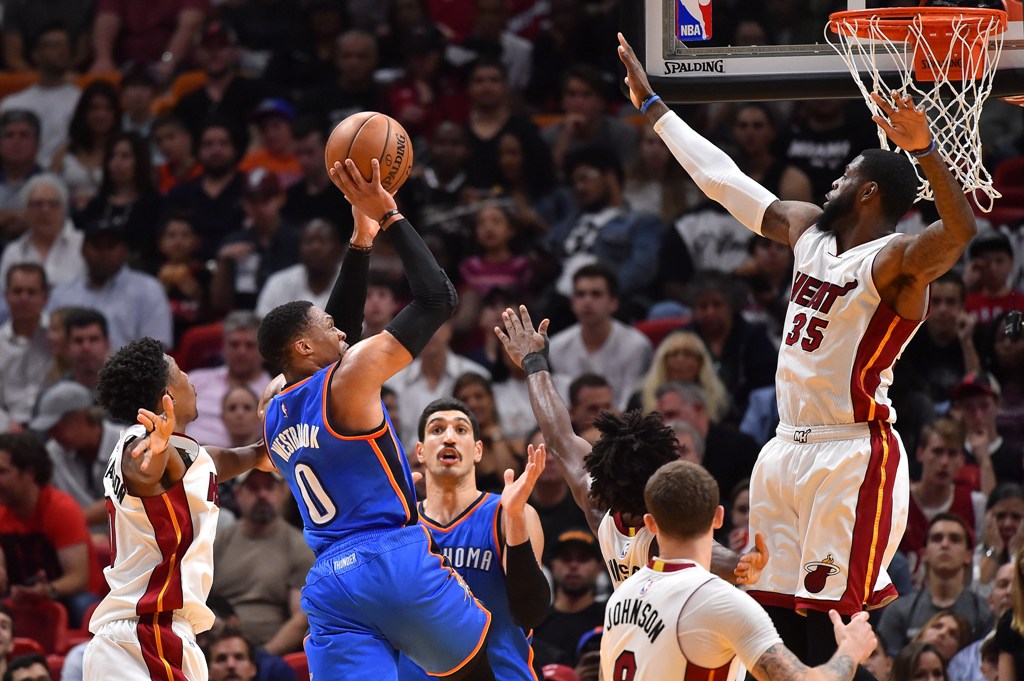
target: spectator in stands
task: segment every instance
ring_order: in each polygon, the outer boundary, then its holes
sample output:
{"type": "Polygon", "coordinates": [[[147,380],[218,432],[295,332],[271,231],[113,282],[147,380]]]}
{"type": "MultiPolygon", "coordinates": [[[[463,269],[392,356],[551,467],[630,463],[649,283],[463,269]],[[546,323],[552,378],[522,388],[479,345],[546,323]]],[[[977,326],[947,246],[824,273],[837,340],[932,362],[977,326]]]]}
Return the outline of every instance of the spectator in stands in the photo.
{"type": "Polygon", "coordinates": [[[7,661],[13,647],[14,632],[13,631],[13,620],[9,608],[0,601],[0,676],[6,673],[8,663],[7,661]]]}
{"type": "Polygon", "coordinates": [[[287,199],[281,215],[292,224],[304,225],[315,218],[325,220],[334,225],[339,239],[346,243],[351,236],[353,224],[350,205],[331,181],[324,162],[325,134],[318,121],[310,118],[300,118],[294,123],[295,152],[301,172],[301,178],[287,189],[287,199]]]}
{"type": "Polygon", "coordinates": [[[4,681],[52,681],[47,660],[43,655],[36,653],[30,653],[14,657],[6,666],[6,670],[3,677],[4,681]]]}
{"type": "Polygon", "coordinates": [[[93,32],[94,61],[90,69],[95,74],[115,71],[127,64],[152,68],[154,75],[161,84],[168,84],[178,67],[189,62],[196,35],[205,18],[208,7],[206,0],[172,0],[144,6],[129,0],[99,0],[93,32]]]}
{"type": "Polygon", "coordinates": [[[72,498],[51,485],[52,463],[36,437],[28,433],[0,434],[0,538],[11,596],[19,601],[36,598],[60,600],[68,610],[71,626],[78,626],[88,607],[99,600],[98,594],[103,580],[81,508],[72,498]]]}
{"type": "Polygon", "coordinates": [[[38,395],[54,365],[54,359],[47,332],[47,322],[43,316],[49,291],[45,270],[37,263],[18,263],[7,270],[5,296],[11,318],[0,326],[0,420],[22,424],[28,422],[38,395]]]}
{"type": "Polygon", "coordinates": [[[748,321],[763,326],[768,333],[772,345],[776,347],[781,343],[793,276],[793,252],[786,245],[752,234],[748,241],[749,258],[733,271],[733,275],[745,281],[748,292],[747,303],[742,313],[748,321]]]}
{"type": "Polygon", "coordinates": [[[242,447],[257,441],[263,437],[262,422],[257,412],[260,396],[247,385],[241,384],[229,387],[222,402],[221,416],[231,447],[242,447]]]}
{"type": "Polygon", "coordinates": [[[177,347],[185,331],[194,326],[205,321],[209,312],[209,293],[211,274],[205,263],[199,259],[200,238],[196,232],[191,215],[178,213],[168,215],[163,221],[159,229],[158,243],[159,257],[153,270],[157,279],[163,286],[170,305],[173,319],[174,346],[177,347]]]}
{"type": "Polygon", "coordinates": [[[151,135],[156,148],[163,160],[156,168],[157,188],[162,195],[166,195],[171,189],[181,183],[196,179],[203,173],[203,169],[194,156],[192,134],[181,120],[172,114],[163,114],[154,120],[151,127],[151,135]]]}
{"type": "Polygon", "coordinates": [[[968,263],[965,280],[969,292],[965,302],[965,309],[975,315],[980,323],[987,325],[994,321],[996,317],[1011,310],[1024,308],[1024,293],[1012,289],[1010,285],[1010,276],[1013,269],[1014,259],[1013,247],[1008,237],[1000,231],[990,230],[976,236],[968,247],[968,263]]]}
{"type": "Polygon", "coordinates": [[[224,319],[223,366],[212,368],[199,368],[188,373],[197,393],[197,408],[200,415],[188,425],[187,433],[196,440],[205,444],[226,447],[230,445],[227,431],[223,423],[221,411],[224,397],[229,388],[234,385],[245,385],[261,396],[271,377],[263,368],[257,345],[258,316],[248,311],[234,311],[224,319]]]}
{"type": "Polygon", "coordinates": [[[975,590],[983,594],[991,588],[999,566],[1013,558],[1018,550],[1024,543],[1024,488],[1014,483],[1003,483],[995,488],[987,499],[981,542],[975,552],[973,578],[975,590]]]}
{"type": "Polygon", "coordinates": [[[72,497],[82,509],[87,523],[94,533],[105,536],[108,531],[103,479],[109,457],[119,439],[122,425],[106,420],[102,409],[96,405],[91,392],[83,386],[72,381],[62,381],[55,384],[44,393],[29,424],[30,429],[43,437],[47,452],[54,466],[52,485],[72,497]]]}
{"type": "MultiPolygon", "coordinates": [[[[234,632],[231,636],[241,636],[238,616],[228,601],[222,597],[212,596],[206,602],[216,617],[210,630],[197,635],[197,642],[206,653],[209,661],[209,654],[212,643],[220,638],[226,632],[234,632]]],[[[295,681],[295,675],[290,666],[281,658],[258,648],[251,649],[257,669],[257,675],[254,681],[295,681]]]]}
{"type": "Polygon", "coordinates": [[[298,262],[301,231],[280,216],[286,199],[282,184],[275,173],[263,168],[257,168],[246,174],[242,203],[247,220],[242,228],[225,236],[217,256],[217,267],[211,283],[211,301],[214,309],[223,312],[234,309],[254,309],[260,291],[270,275],[283,270],[298,262]]]}
{"type": "Polygon", "coordinates": [[[236,30],[241,51],[241,65],[242,71],[257,78],[262,78],[274,51],[284,43],[293,41],[297,35],[300,25],[304,21],[308,3],[304,3],[298,7],[286,0],[253,0],[245,2],[233,2],[220,7],[218,14],[236,30]]]}
{"type": "Polygon", "coordinates": [[[23,72],[31,70],[31,49],[40,35],[52,26],[59,25],[68,30],[72,69],[76,71],[87,66],[91,50],[91,34],[95,3],[78,0],[59,0],[42,3],[31,0],[9,0],[4,3],[3,28],[3,57],[6,70],[23,72]]]}
{"type": "Polygon", "coordinates": [[[572,308],[577,324],[551,337],[550,356],[553,371],[575,378],[584,373],[597,373],[606,378],[613,388],[615,405],[622,409],[650,364],[653,351],[649,339],[642,333],[613,318],[618,308],[619,294],[617,276],[603,265],[591,264],[577,269],[573,277],[572,308]]]}
{"type": "Polygon", "coordinates": [[[1024,450],[1024,334],[1014,336],[1005,332],[1004,327],[1008,312],[997,317],[993,325],[992,349],[989,353],[989,369],[1000,384],[1002,393],[997,416],[997,430],[1013,445],[1024,450]]]}
{"type": "MultiPolygon", "coordinates": [[[[452,324],[449,320],[441,326],[418,356],[411,364],[393,376],[386,385],[397,393],[401,414],[420,414],[429,403],[438,398],[451,396],[456,379],[467,372],[475,373],[490,380],[490,374],[484,367],[451,351],[452,324]]],[[[402,442],[411,448],[418,440],[415,421],[404,424],[399,434],[402,442]]]]}
{"type": "MultiPolygon", "coordinates": [[[[949,660],[948,671],[950,678],[959,681],[984,681],[981,671],[982,657],[981,652],[982,644],[990,637],[983,637],[965,646],[949,660]]],[[[997,623],[1001,620],[1005,613],[1013,607],[1012,595],[1015,567],[1011,560],[1004,563],[998,568],[992,590],[988,598],[988,604],[997,623]]]]}
{"type": "Polygon", "coordinates": [[[79,98],[69,125],[67,144],[55,152],[49,168],[64,180],[69,192],[72,211],[77,213],[83,210],[91,199],[98,193],[104,174],[104,163],[108,147],[120,129],[122,112],[119,93],[112,84],[104,80],[96,80],[85,87],[79,98]]]}
{"type": "Polygon", "coordinates": [[[257,676],[257,668],[255,658],[255,650],[252,644],[239,630],[225,629],[209,644],[207,655],[210,677],[210,681],[253,681],[257,676]]]}
{"type": "Polygon", "coordinates": [[[889,654],[876,631],[876,648],[862,665],[877,681],[890,681],[892,668],[893,659],[889,654]]]}
{"type": "Polygon", "coordinates": [[[490,380],[479,374],[470,372],[463,374],[456,379],[452,389],[452,396],[464,403],[472,412],[479,426],[480,439],[484,444],[485,456],[476,465],[476,487],[483,491],[500,494],[504,487],[504,471],[511,468],[518,475],[523,469],[525,462],[523,455],[526,448],[525,442],[514,438],[506,433],[490,380]]]}
{"type": "MultiPolygon", "coordinates": [[[[549,245],[563,261],[563,275],[557,291],[567,297],[572,294],[571,277],[581,265],[599,261],[614,270],[624,301],[645,290],[657,274],[658,252],[664,227],[656,216],[637,212],[625,203],[622,194],[623,173],[621,164],[612,151],[603,147],[585,147],[565,158],[565,175],[572,189],[573,205],[569,215],[552,227],[547,239],[549,245]]],[[[624,391],[634,386],[623,386],[624,391]]]]}
{"type": "Polygon", "coordinates": [[[931,617],[914,637],[913,642],[929,644],[933,646],[939,654],[944,663],[948,663],[959,651],[971,642],[970,633],[970,623],[963,617],[953,611],[942,611],[931,617]]]}
{"type": "MultiPolygon", "coordinates": [[[[245,123],[249,114],[267,95],[266,89],[262,82],[242,76],[238,73],[239,53],[237,38],[233,29],[224,22],[213,21],[206,24],[202,29],[196,53],[196,59],[206,78],[203,86],[187,94],[175,105],[174,113],[181,118],[197,138],[209,119],[214,116],[227,122],[232,132],[240,141],[235,150],[247,148],[245,123]]],[[[206,166],[200,153],[200,161],[206,166]]]]}
{"type": "Polygon", "coordinates": [[[1007,482],[1024,483],[1024,450],[1003,438],[998,428],[997,417],[1001,394],[1000,383],[988,372],[979,372],[966,375],[953,392],[953,408],[962,420],[966,434],[965,449],[979,466],[981,491],[988,494],[997,484],[1007,482]]]}
{"type": "MultiPolygon", "coordinates": [[[[586,526],[586,519],[579,507],[574,501],[570,490],[563,477],[561,465],[557,457],[549,457],[528,501],[537,511],[545,535],[545,546],[542,558],[543,564],[550,569],[558,537],[565,531],[586,526]]],[[[535,447],[545,443],[539,428],[535,428],[525,440],[535,447]]]]}
{"type": "Polygon", "coordinates": [[[462,204],[464,196],[469,194],[467,166],[470,153],[468,134],[464,127],[452,121],[443,121],[438,125],[430,145],[431,155],[429,162],[420,167],[420,172],[413,175],[402,189],[403,202],[415,217],[415,224],[426,233],[461,234],[463,227],[462,218],[466,211],[462,204]]]}
{"type": "Polygon", "coordinates": [[[1012,592],[1012,607],[999,619],[995,635],[996,647],[999,653],[998,664],[998,678],[1013,679],[1019,678],[1019,671],[1024,668],[1024,547],[1016,553],[1012,592]]]}
{"type": "Polygon", "coordinates": [[[704,441],[704,456],[701,464],[716,478],[724,503],[726,494],[744,478],[749,478],[759,453],[759,447],[752,438],[729,425],[711,422],[709,415],[705,393],[698,384],[669,383],[663,385],[656,390],[657,411],[661,413],[663,422],[667,424],[680,419],[693,424],[704,441]]]}
{"type": "Polygon", "coordinates": [[[322,309],[326,304],[338,275],[344,248],[335,227],[324,219],[314,218],[304,226],[299,244],[299,262],[276,272],[268,277],[259,294],[255,308],[258,315],[263,316],[279,305],[294,300],[309,300],[322,309]]]}
{"type": "Polygon", "coordinates": [[[736,484],[730,493],[727,506],[730,522],[730,529],[725,542],[728,548],[739,553],[745,549],[749,541],[749,479],[744,479],[736,484]]]}
{"type": "Polygon", "coordinates": [[[737,108],[732,124],[732,138],[736,148],[736,162],[743,172],[783,200],[814,202],[815,198],[812,194],[811,181],[805,172],[785,159],[776,157],[773,148],[777,132],[775,113],[768,105],[761,103],[747,103],[737,108]]]}
{"type": "Polygon", "coordinates": [[[748,396],[753,389],[773,385],[779,352],[770,342],[763,328],[749,323],[742,317],[742,293],[734,278],[721,272],[705,271],[695,277],[691,286],[692,321],[685,327],[699,335],[709,350],[719,376],[732,397],[733,414],[742,414],[746,407],[748,396]]]}
{"type": "MultiPolygon", "coordinates": [[[[352,4],[343,0],[313,0],[304,5],[305,9],[302,25],[292,39],[283,44],[278,44],[263,75],[263,79],[276,89],[287,94],[292,101],[301,101],[304,93],[335,78],[335,63],[337,39],[344,33],[352,21],[364,20],[369,12],[352,16],[352,4]]],[[[379,12],[384,12],[390,6],[368,0],[370,7],[379,12]]],[[[360,110],[381,110],[381,107],[368,107],[360,110]]]]}
{"type": "Polygon", "coordinates": [[[159,93],[158,86],[153,77],[145,70],[138,68],[131,68],[121,78],[121,97],[124,110],[122,116],[121,131],[136,133],[142,140],[146,141],[151,160],[155,161],[159,156],[154,147],[150,152],[149,145],[152,135],[152,126],[155,120],[153,109],[156,98],[159,93]]]}
{"type": "Polygon", "coordinates": [[[637,129],[625,122],[608,114],[608,95],[613,86],[611,77],[587,64],[577,63],[567,68],[562,82],[561,97],[562,109],[565,114],[563,121],[545,128],[541,134],[551,147],[556,166],[563,171],[564,177],[568,179],[572,174],[572,166],[566,162],[572,152],[598,144],[609,149],[622,165],[632,160],[636,150],[637,129]]]}
{"type": "Polygon", "coordinates": [[[460,46],[453,51],[457,54],[457,63],[474,59],[487,58],[498,60],[507,76],[507,84],[510,90],[518,96],[522,94],[529,83],[532,57],[532,44],[524,38],[508,30],[508,3],[504,0],[476,0],[475,14],[472,29],[460,46]]]}
{"type": "Polygon", "coordinates": [[[535,638],[548,646],[555,655],[554,659],[538,660],[541,664],[556,663],[571,665],[575,664],[576,645],[583,634],[603,624],[605,603],[596,600],[597,581],[604,569],[600,549],[592,534],[587,529],[570,529],[559,534],[552,551],[551,570],[554,586],[553,602],[547,618],[534,632],[535,638]]]}
{"type": "Polygon", "coordinates": [[[666,424],[675,434],[677,440],[679,459],[702,465],[705,452],[704,441],[696,427],[686,421],[679,420],[670,422],[666,424]]]}
{"type": "Polygon", "coordinates": [[[55,288],[50,300],[50,308],[72,305],[91,308],[101,311],[107,319],[111,349],[115,350],[132,340],[145,336],[155,338],[170,347],[173,339],[171,311],[162,286],[153,276],[127,268],[128,250],[126,233],[116,225],[94,223],[86,227],[82,251],[86,264],[86,274],[55,288]]]}
{"type": "Polygon", "coordinates": [[[639,133],[637,150],[632,160],[625,166],[623,192],[625,200],[636,210],[657,215],[666,224],[672,224],[686,210],[694,207],[703,200],[696,185],[681,166],[674,160],[667,146],[652,126],[643,126],[639,133]]]}
{"type": "Polygon", "coordinates": [[[573,379],[568,388],[568,408],[574,432],[589,441],[597,439],[600,435],[593,426],[595,419],[604,411],[619,412],[613,401],[613,388],[604,376],[593,373],[585,373],[573,379]]]}
{"type": "Polygon", "coordinates": [[[28,262],[41,264],[45,270],[48,284],[52,287],[67,283],[81,276],[85,271],[85,263],[82,252],[83,236],[67,218],[68,194],[61,180],[52,174],[44,173],[35,176],[28,181],[21,192],[21,202],[29,230],[6,247],[0,260],[0,282],[5,281],[7,271],[16,263],[28,262]]]}
{"type": "Polygon", "coordinates": [[[975,317],[964,310],[965,287],[962,279],[955,272],[948,272],[931,283],[929,313],[920,332],[916,334],[904,350],[893,372],[893,382],[890,395],[901,422],[901,430],[911,436],[903,439],[909,451],[917,448],[914,433],[940,413],[945,411],[953,391],[965,374],[981,370],[981,364],[974,340],[975,317]]]}
{"type": "Polygon", "coordinates": [[[924,585],[886,607],[877,629],[891,655],[898,653],[936,613],[942,610],[950,610],[964,617],[971,626],[970,640],[974,641],[990,631],[995,622],[992,613],[984,599],[969,588],[969,575],[973,545],[973,531],[959,516],[949,513],[938,513],[928,524],[924,555],[926,573],[924,585]]]}
{"type": "Polygon", "coordinates": [[[15,109],[32,111],[41,123],[40,145],[37,158],[38,163],[45,168],[49,168],[54,155],[66,142],[73,114],[80,95],[80,89],[70,81],[71,53],[69,32],[63,26],[52,24],[40,30],[31,47],[32,63],[39,77],[38,82],[19,92],[7,96],[0,103],[0,112],[15,109]]]}
{"type": "Polygon", "coordinates": [[[43,171],[37,160],[40,142],[40,122],[38,116],[30,111],[22,109],[8,109],[0,113],[0,230],[6,230],[5,226],[12,220],[20,218],[20,192],[28,180],[43,171]]]}
{"type": "Polygon", "coordinates": [[[892,671],[889,681],[910,681],[918,679],[933,679],[937,681],[949,681],[945,662],[934,645],[923,643],[911,643],[893,656],[892,671]]]}
{"type": "Polygon", "coordinates": [[[525,217],[534,231],[541,233],[547,229],[547,224],[557,212],[554,206],[558,186],[551,151],[541,137],[531,128],[505,130],[497,139],[498,184],[491,191],[511,198],[517,211],[525,217]]]}
{"type": "Polygon", "coordinates": [[[239,521],[219,533],[214,548],[215,573],[211,594],[227,598],[239,616],[240,628],[251,642],[276,656],[300,650],[309,623],[300,606],[301,589],[314,559],[300,532],[281,519],[281,511],[288,494],[286,485],[278,474],[261,471],[251,471],[239,477],[234,490],[241,513],[239,521]]]}
{"type": "Polygon", "coordinates": [[[898,549],[909,558],[911,572],[915,585],[920,586],[924,577],[924,565],[922,561],[929,521],[941,512],[953,513],[962,519],[975,537],[980,537],[984,528],[986,495],[972,490],[969,486],[954,484],[965,459],[963,447],[964,435],[962,426],[952,419],[944,418],[927,425],[922,430],[915,458],[921,465],[920,480],[912,484],[906,530],[898,549]]]}
{"type": "Polygon", "coordinates": [[[376,334],[384,330],[394,317],[399,307],[396,285],[393,279],[388,276],[378,272],[370,271],[368,275],[366,300],[364,306],[364,322],[362,335],[363,339],[376,334]]]}
{"type": "Polygon", "coordinates": [[[729,406],[729,394],[715,371],[713,362],[704,343],[695,333],[688,331],[677,331],[670,334],[657,346],[650,368],[643,378],[638,391],[631,397],[628,409],[641,408],[647,413],[657,409],[657,389],[667,382],[698,383],[703,389],[707,404],[709,421],[717,423],[727,414],[729,406]]]}
{"type": "Polygon", "coordinates": [[[133,263],[151,269],[156,260],[158,228],[162,209],[162,201],[153,184],[150,153],[146,141],[135,132],[116,133],[108,145],[103,167],[103,177],[98,192],[75,219],[82,228],[93,224],[118,228],[124,231],[133,263]]]}
{"type": "Polygon", "coordinates": [[[531,281],[531,264],[528,257],[520,252],[523,224],[518,215],[507,206],[493,201],[480,204],[474,220],[474,252],[459,263],[459,272],[461,276],[460,307],[457,319],[464,316],[474,324],[479,315],[483,298],[496,288],[504,289],[517,300],[521,300],[528,292],[531,281]]]}
{"type": "Polygon", "coordinates": [[[111,351],[107,319],[100,311],[89,308],[69,307],[65,316],[63,326],[66,340],[68,371],[59,376],[59,380],[72,380],[89,389],[94,396],[99,374],[111,351]]]}
{"type": "Polygon", "coordinates": [[[239,146],[229,123],[218,119],[211,119],[198,135],[199,144],[198,157],[203,173],[194,179],[178,183],[167,195],[166,206],[172,211],[185,212],[193,216],[195,229],[203,241],[199,256],[205,260],[216,257],[225,236],[241,228],[246,217],[241,205],[241,200],[246,178],[238,172],[239,146]]]}
{"type": "Polygon", "coordinates": [[[325,123],[330,130],[350,115],[363,111],[380,111],[386,108],[385,89],[375,81],[374,75],[379,63],[377,38],[371,33],[360,29],[349,29],[338,35],[333,44],[331,77],[308,88],[299,99],[299,111],[325,123]]]}
{"type": "Polygon", "coordinates": [[[239,169],[247,172],[260,168],[264,168],[276,174],[286,189],[302,179],[302,169],[295,152],[295,143],[291,126],[295,116],[295,111],[291,104],[281,98],[269,98],[263,100],[249,116],[258,133],[257,147],[244,156],[239,165],[239,169]]]}

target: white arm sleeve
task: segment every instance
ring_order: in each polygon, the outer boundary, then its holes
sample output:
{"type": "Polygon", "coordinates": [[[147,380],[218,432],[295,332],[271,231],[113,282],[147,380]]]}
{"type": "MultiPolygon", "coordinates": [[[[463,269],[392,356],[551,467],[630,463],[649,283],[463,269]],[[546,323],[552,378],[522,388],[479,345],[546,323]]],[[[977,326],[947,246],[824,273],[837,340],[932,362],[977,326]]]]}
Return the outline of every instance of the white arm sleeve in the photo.
{"type": "Polygon", "coordinates": [[[779,200],[774,194],[740,171],[735,162],[723,151],[697,133],[673,111],[669,111],[655,123],[654,129],[661,137],[680,164],[707,196],[725,207],[739,222],[752,231],[760,235],[763,216],[768,206],[779,200]]]}

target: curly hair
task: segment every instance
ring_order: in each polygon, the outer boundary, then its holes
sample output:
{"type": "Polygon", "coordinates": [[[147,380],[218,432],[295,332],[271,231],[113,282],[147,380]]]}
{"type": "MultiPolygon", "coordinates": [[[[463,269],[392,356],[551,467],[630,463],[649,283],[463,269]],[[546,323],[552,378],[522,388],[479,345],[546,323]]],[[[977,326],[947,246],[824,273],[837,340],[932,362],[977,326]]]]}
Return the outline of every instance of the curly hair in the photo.
{"type": "Polygon", "coordinates": [[[170,370],[161,342],[149,337],[143,337],[127,344],[114,353],[100,373],[97,386],[98,400],[113,420],[123,424],[132,424],[136,421],[138,409],[144,408],[160,412],[160,402],[170,380],[170,370]]]}
{"type": "Polygon", "coordinates": [[[619,416],[604,411],[593,424],[602,434],[584,460],[584,465],[592,479],[590,491],[591,499],[601,507],[617,512],[641,515],[647,512],[644,496],[645,485],[651,476],[664,464],[678,460],[678,444],[674,431],[663,424],[658,414],[644,414],[638,409],[619,416]]]}
{"type": "Polygon", "coordinates": [[[257,335],[258,348],[265,361],[277,368],[284,369],[289,361],[288,346],[296,337],[307,329],[309,324],[309,312],[313,305],[308,301],[294,301],[277,306],[271,310],[260,323],[257,335]]]}

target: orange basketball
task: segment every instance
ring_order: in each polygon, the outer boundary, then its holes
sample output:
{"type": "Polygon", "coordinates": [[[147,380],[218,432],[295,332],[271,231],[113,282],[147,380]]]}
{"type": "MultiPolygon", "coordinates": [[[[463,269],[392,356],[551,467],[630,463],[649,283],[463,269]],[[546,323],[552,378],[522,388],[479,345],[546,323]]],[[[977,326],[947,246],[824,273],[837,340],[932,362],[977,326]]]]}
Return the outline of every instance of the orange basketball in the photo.
{"type": "Polygon", "coordinates": [[[393,195],[402,186],[409,176],[413,163],[413,150],[410,138],[401,124],[387,115],[375,112],[361,112],[349,116],[336,126],[329,137],[325,149],[325,164],[330,169],[336,161],[344,163],[345,158],[351,158],[365,179],[369,180],[372,176],[371,160],[375,157],[379,161],[382,186],[393,195]]]}

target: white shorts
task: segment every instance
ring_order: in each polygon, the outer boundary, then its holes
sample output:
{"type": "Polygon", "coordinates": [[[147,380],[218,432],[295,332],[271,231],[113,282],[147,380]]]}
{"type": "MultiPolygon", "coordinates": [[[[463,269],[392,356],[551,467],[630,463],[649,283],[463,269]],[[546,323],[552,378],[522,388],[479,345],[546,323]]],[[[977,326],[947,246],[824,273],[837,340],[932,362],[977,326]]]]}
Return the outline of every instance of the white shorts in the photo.
{"type": "Polygon", "coordinates": [[[845,615],[883,606],[898,596],[886,571],[906,528],[909,499],[909,480],[905,452],[898,434],[885,421],[848,426],[795,428],[780,424],[776,436],[764,446],[753,470],[750,487],[750,536],[762,532],[771,555],[760,579],[748,593],[762,604],[790,608],[802,613],[809,609],[826,611],[833,608],[845,615]]]}
{"type": "Polygon", "coordinates": [[[209,677],[205,656],[196,642],[192,626],[184,619],[169,620],[165,617],[155,626],[150,618],[139,619],[120,619],[103,624],[88,645],[84,657],[84,681],[105,681],[111,679],[122,681],[150,681],[155,678],[170,681],[207,681],[209,677]]]}

